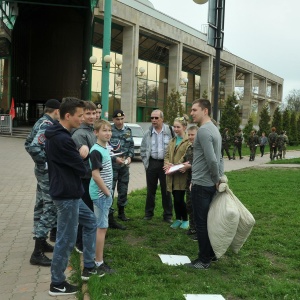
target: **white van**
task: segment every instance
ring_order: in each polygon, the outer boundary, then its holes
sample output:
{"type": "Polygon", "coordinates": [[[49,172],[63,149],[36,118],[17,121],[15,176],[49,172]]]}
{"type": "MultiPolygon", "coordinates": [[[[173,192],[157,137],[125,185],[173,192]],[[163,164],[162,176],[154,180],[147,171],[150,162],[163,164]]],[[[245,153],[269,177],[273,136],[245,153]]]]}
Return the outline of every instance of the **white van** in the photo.
{"type": "Polygon", "coordinates": [[[144,135],[144,132],[141,126],[135,123],[127,123],[123,124],[125,125],[131,129],[134,142],[134,151],[135,157],[141,156],[140,155],[140,151],[142,139],[144,135]]]}

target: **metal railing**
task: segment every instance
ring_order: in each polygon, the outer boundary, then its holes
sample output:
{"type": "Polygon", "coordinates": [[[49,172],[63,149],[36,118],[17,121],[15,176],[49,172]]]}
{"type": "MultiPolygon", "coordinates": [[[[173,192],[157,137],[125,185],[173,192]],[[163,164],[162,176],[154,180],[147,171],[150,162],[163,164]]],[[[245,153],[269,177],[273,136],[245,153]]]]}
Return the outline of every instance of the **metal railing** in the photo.
{"type": "Polygon", "coordinates": [[[0,133],[11,134],[12,136],[12,119],[10,115],[8,114],[1,114],[0,117],[0,133]]]}

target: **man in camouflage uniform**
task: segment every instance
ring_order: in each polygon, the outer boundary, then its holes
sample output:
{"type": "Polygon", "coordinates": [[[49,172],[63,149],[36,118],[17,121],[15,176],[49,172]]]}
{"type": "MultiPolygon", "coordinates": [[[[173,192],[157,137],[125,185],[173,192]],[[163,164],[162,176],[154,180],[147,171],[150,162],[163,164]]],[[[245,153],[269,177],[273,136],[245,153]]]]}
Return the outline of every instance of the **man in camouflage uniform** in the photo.
{"type": "Polygon", "coordinates": [[[276,128],[274,127],[272,127],[271,132],[268,137],[268,140],[270,148],[270,159],[273,160],[276,158],[277,154],[277,142],[276,144],[277,138],[278,136],[276,132],[276,128]]]}
{"type": "Polygon", "coordinates": [[[53,252],[53,246],[47,243],[46,239],[49,232],[52,228],[56,227],[56,220],[57,216],[56,212],[56,208],[49,194],[49,186],[48,167],[46,159],[45,146],[45,130],[54,124],[55,120],[59,120],[59,112],[60,102],[54,99],[50,99],[45,104],[44,114],[35,124],[31,132],[28,136],[25,142],[25,148],[32,158],[35,163],[34,172],[37,180],[36,201],[34,211],[34,231],[35,247],[30,259],[30,263],[34,265],[49,266],[51,265],[51,259],[44,255],[44,252],[53,252]]]}
{"type": "Polygon", "coordinates": [[[256,134],[255,130],[252,130],[250,134],[250,136],[248,140],[248,144],[250,149],[250,156],[249,161],[254,161],[255,159],[257,145],[259,144],[259,140],[257,135],[256,134]]]}
{"type": "Polygon", "coordinates": [[[229,134],[229,129],[227,128],[225,128],[222,135],[222,149],[221,147],[222,159],[224,155],[224,149],[227,155],[229,160],[233,160],[232,159],[230,155],[229,150],[231,138],[229,134]]]}
{"type": "Polygon", "coordinates": [[[278,158],[282,159],[282,154],[285,146],[287,142],[287,138],[284,133],[284,131],[281,131],[280,135],[278,135],[276,142],[278,149],[277,160],[278,158]]]}
{"type": "MultiPolygon", "coordinates": [[[[113,193],[115,190],[115,188],[117,185],[118,197],[117,203],[118,207],[118,218],[124,221],[130,220],[125,216],[125,207],[127,204],[127,197],[129,178],[129,166],[134,155],[134,143],[132,135],[131,129],[124,124],[125,116],[123,110],[115,110],[113,115],[112,136],[110,142],[111,151],[115,154],[121,153],[117,155],[112,156],[113,178],[113,193]]],[[[113,210],[111,206],[109,219],[113,219],[113,210]]]]}
{"type": "Polygon", "coordinates": [[[240,130],[239,128],[238,132],[235,133],[234,138],[234,145],[233,156],[233,160],[235,160],[235,154],[237,150],[240,157],[240,159],[243,159],[241,152],[243,137],[241,128],[240,130]]]}

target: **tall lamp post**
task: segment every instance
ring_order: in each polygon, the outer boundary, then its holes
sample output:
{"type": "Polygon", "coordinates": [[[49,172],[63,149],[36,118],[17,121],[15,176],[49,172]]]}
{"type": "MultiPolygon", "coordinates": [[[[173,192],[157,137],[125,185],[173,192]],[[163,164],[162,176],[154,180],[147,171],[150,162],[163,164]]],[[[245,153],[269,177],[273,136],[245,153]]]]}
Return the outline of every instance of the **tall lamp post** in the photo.
{"type": "Polygon", "coordinates": [[[224,32],[224,26],[225,4],[225,0],[192,0],[198,4],[204,4],[209,1],[208,18],[208,22],[209,26],[208,31],[207,44],[215,48],[216,52],[215,65],[214,88],[213,114],[213,118],[218,122],[218,108],[219,88],[220,66],[220,58],[221,52],[223,48],[224,32]]]}
{"type": "Polygon", "coordinates": [[[104,23],[103,46],[103,57],[102,66],[104,66],[102,69],[102,88],[101,92],[102,104],[102,117],[107,120],[108,120],[109,114],[109,73],[110,69],[109,62],[105,62],[104,58],[110,55],[111,37],[111,29],[112,7],[112,0],[105,0],[104,13],[104,23]]]}

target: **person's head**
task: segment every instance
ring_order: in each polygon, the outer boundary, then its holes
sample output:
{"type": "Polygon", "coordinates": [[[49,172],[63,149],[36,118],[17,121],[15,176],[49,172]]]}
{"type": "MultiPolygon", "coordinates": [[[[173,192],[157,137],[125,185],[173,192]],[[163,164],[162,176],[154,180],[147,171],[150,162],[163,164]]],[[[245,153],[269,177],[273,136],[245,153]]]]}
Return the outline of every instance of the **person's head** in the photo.
{"type": "Polygon", "coordinates": [[[88,125],[93,125],[93,124],[96,119],[96,106],[93,102],[89,101],[84,101],[85,106],[84,109],[84,116],[83,114],[84,119],[84,123],[86,123],[88,125]]]}
{"type": "Polygon", "coordinates": [[[285,133],[285,131],[281,131],[281,135],[284,135],[285,133]]]}
{"type": "Polygon", "coordinates": [[[96,108],[96,119],[101,119],[102,109],[102,104],[98,102],[96,104],[95,102],[96,108]]]}
{"type": "Polygon", "coordinates": [[[48,99],[45,104],[44,113],[49,115],[55,120],[59,120],[60,118],[60,107],[61,103],[58,100],[54,99],[48,99]]]}
{"type": "Polygon", "coordinates": [[[73,128],[78,128],[83,121],[84,120],[83,116],[85,105],[84,101],[73,97],[68,97],[64,98],[60,107],[60,122],[64,127],[70,131],[73,128]]]}
{"type": "Polygon", "coordinates": [[[116,128],[121,129],[122,129],[124,125],[125,115],[123,111],[119,109],[120,110],[115,110],[113,113],[113,122],[116,127],[116,128]]]}
{"type": "Polygon", "coordinates": [[[262,132],[262,136],[264,137],[265,136],[265,132],[262,132]]]}
{"type": "Polygon", "coordinates": [[[187,131],[189,142],[193,143],[198,130],[198,127],[195,125],[190,126],[187,130],[187,131]]]}
{"type": "Polygon", "coordinates": [[[173,126],[175,134],[178,136],[183,137],[185,133],[188,123],[188,117],[185,115],[181,117],[176,117],[174,120],[173,126]]]}
{"type": "Polygon", "coordinates": [[[208,121],[210,121],[211,108],[211,104],[209,100],[205,99],[198,99],[194,101],[192,105],[191,114],[192,117],[194,122],[197,123],[202,124],[208,121]]]}
{"type": "Polygon", "coordinates": [[[156,129],[160,130],[162,128],[163,124],[163,112],[160,110],[153,110],[151,114],[151,120],[152,126],[156,129]]]}
{"type": "Polygon", "coordinates": [[[254,136],[255,132],[255,130],[252,130],[250,133],[251,136],[254,136]]]}
{"type": "Polygon", "coordinates": [[[276,132],[276,128],[274,127],[272,127],[271,130],[272,132],[276,132]]]}
{"type": "Polygon", "coordinates": [[[111,137],[112,133],[111,129],[111,125],[109,121],[103,119],[99,119],[94,122],[94,133],[96,136],[98,141],[105,143],[109,141],[111,137]]]}

